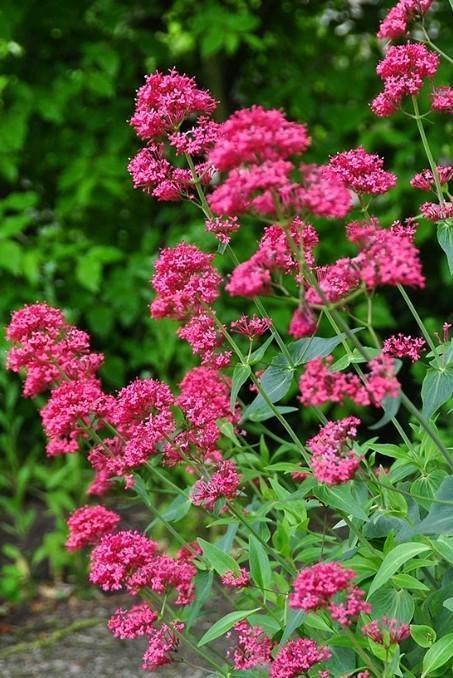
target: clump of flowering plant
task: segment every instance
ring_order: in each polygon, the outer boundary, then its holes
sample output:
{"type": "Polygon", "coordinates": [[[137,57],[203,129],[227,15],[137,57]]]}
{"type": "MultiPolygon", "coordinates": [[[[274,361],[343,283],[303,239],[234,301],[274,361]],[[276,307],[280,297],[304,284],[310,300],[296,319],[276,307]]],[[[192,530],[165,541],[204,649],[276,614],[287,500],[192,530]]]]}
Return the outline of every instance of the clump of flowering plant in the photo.
{"type": "Polygon", "coordinates": [[[439,113],[451,113],[451,86],[434,80],[442,55],[430,44],[408,40],[410,28],[429,13],[431,1],[400,0],[383,20],[377,37],[404,42],[383,47],[385,54],[377,69],[384,86],[370,106],[378,117],[401,115],[410,101],[429,167],[418,166],[411,186],[433,194],[417,215],[389,224],[378,220],[380,195],[390,193],[398,180],[382,157],[361,147],[334,150],[321,166],[310,162],[310,135],[306,125],[258,105],[237,111],[221,125],[212,119],[217,101],[191,78],[173,71],[149,75],[139,91],[131,124],[144,145],[128,166],[135,186],[159,201],[190,201],[200,212],[212,252],[186,241],[161,250],[154,265],[150,313],[155,322],[168,317],[178,322],[177,337],[189,344],[198,363],[182,377],[176,389],[149,376],[136,379],[116,393],[106,393],[98,373],[103,356],[91,351],[88,334],[68,324],[62,312],[40,302],[14,312],[6,337],[12,342],[7,366],[25,376],[24,396],[50,395],[41,410],[48,455],[86,453],[95,475],[87,493],[103,498],[117,485],[130,497],[139,498],[168,535],[161,543],[136,530],[123,528],[120,515],[98,503],[81,507],[68,518],[68,550],[90,547],[90,581],[104,591],[129,593],[131,606],[118,609],[107,624],[114,636],[123,639],[147,638],[142,668],[149,672],[178,659],[177,649],[188,646],[206,672],[219,676],[248,675],[278,678],[346,676],[373,677],[442,675],[451,669],[453,646],[451,571],[452,553],[453,460],[451,433],[438,428],[453,392],[453,346],[447,321],[442,334],[429,332],[408,295],[427,285],[417,241],[417,222],[425,217],[438,224],[438,239],[453,272],[451,166],[435,163],[425,130],[425,117],[440,124],[439,113]],[[390,291],[399,294],[414,318],[413,334],[378,335],[373,322],[374,298],[390,291]],[[329,219],[339,235],[344,224],[346,248],[334,262],[321,260],[319,219],[329,219]],[[244,216],[260,228],[255,249],[240,262],[233,247],[244,216]],[[242,313],[227,323],[215,306],[220,296],[242,298],[242,313]],[[412,362],[423,376],[421,400],[412,401],[405,392],[412,362]],[[203,635],[197,630],[209,597],[217,601],[210,626],[203,635]],[[178,523],[190,511],[197,529],[188,542],[178,531],[178,523]],[[172,496],[164,512],[150,496],[156,484],[172,496]],[[420,113],[418,95],[432,87],[432,109],[420,113]],[[275,302],[288,306],[286,325],[273,318],[275,302]],[[301,424],[300,410],[308,411],[316,425],[301,424]],[[226,278],[218,271],[218,256],[230,265],[226,278]],[[366,319],[355,310],[366,302],[366,319]],[[385,440],[374,432],[386,425],[385,440]]]}

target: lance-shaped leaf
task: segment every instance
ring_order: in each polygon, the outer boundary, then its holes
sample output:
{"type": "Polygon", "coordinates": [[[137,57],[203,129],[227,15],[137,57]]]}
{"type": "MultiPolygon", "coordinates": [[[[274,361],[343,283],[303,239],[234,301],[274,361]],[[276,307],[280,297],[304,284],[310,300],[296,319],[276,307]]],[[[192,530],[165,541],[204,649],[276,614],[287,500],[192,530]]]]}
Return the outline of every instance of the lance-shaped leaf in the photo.
{"type": "Polygon", "coordinates": [[[424,417],[431,417],[438,409],[442,405],[453,395],[453,367],[446,367],[442,369],[429,368],[423,381],[421,393],[423,404],[422,412],[424,417]]]}

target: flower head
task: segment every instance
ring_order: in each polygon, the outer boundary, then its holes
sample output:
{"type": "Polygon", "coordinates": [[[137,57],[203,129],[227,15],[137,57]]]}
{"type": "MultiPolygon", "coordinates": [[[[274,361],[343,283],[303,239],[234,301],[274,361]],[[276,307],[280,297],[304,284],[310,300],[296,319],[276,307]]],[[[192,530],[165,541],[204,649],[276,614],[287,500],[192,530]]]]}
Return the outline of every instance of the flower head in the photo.
{"type": "Polygon", "coordinates": [[[111,632],[116,638],[125,639],[133,639],[145,635],[151,635],[154,631],[154,623],[159,616],[151,609],[147,603],[141,603],[134,606],[128,610],[119,608],[108,621],[108,627],[111,632]]]}
{"type": "Polygon", "coordinates": [[[249,584],[250,578],[249,572],[244,568],[240,567],[239,570],[239,574],[235,574],[233,571],[228,571],[223,575],[221,577],[221,581],[225,586],[233,588],[243,588],[249,584]]]}
{"type": "Polygon", "coordinates": [[[407,33],[410,23],[414,17],[421,16],[428,11],[431,6],[433,0],[399,0],[394,7],[392,7],[381,22],[377,36],[381,39],[393,39],[404,36],[407,33]]]}
{"type": "Polygon", "coordinates": [[[160,667],[168,664],[173,661],[172,653],[177,650],[179,643],[179,634],[184,630],[184,624],[180,622],[173,622],[169,624],[162,624],[160,628],[154,630],[149,636],[148,646],[143,657],[142,668],[146,671],[154,672],[160,667]]]}
{"type": "Polygon", "coordinates": [[[408,42],[404,45],[393,46],[389,48],[384,58],[377,66],[377,72],[384,83],[384,90],[373,101],[371,105],[372,110],[377,116],[384,117],[392,115],[399,107],[404,97],[416,95],[421,91],[425,79],[432,77],[436,74],[439,64],[439,56],[427,49],[424,44],[408,42]]]}
{"type": "Polygon", "coordinates": [[[239,319],[230,323],[231,332],[237,333],[247,337],[251,340],[263,334],[271,329],[272,325],[271,319],[266,317],[262,318],[255,315],[250,317],[244,314],[239,319]]]}
{"type": "MultiPolygon", "coordinates": [[[[271,660],[271,652],[273,647],[273,643],[260,627],[250,625],[248,621],[244,620],[233,627],[233,631],[236,636],[236,645],[234,649],[229,651],[228,654],[232,659],[234,664],[234,668],[239,671],[247,670],[257,666],[268,664],[271,660]]],[[[232,635],[231,631],[228,636],[232,635]]]]}
{"type": "Polygon", "coordinates": [[[385,339],[382,350],[384,354],[397,358],[401,358],[408,357],[413,363],[420,359],[421,352],[425,349],[426,344],[424,339],[420,337],[413,337],[399,333],[397,335],[393,335],[385,339]]]}
{"type": "Polygon", "coordinates": [[[330,161],[330,167],[339,178],[351,189],[360,194],[369,194],[373,195],[385,193],[396,184],[396,176],[393,174],[384,170],[383,167],[384,162],[382,158],[376,154],[368,154],[362,146],[355,149],[339,153],[332,157],[330,161]]]}
{"type": "Polygon", "coordinates": [[[312,453],[311,464],[315,478],[320,482],[330,485],[345,483],[354,477],[360,465],[361,457],[352,450],[351,442],[357,433],[357,426],[361,423],[357,417],[348,417],[337,421],[332,421],[323,426],[317,435],[307,441],[307,445],[312,453]]]}
{"type": "Polygon", "coordinates": [[[378,621],[374,620],[362,626],[362,633],[375,642],[388,648],[392,645],[397,644],[410,637],[410,628],[408,624],[400,624],[397,619],[384,617],[378,621]]]}
{"type": "Polygon", "coordinates": [[[151,305],[151,315],[155,318],[169,317],[183,320],[189,315],[203,310],[203,304],[212,304],[218,297],[221,277],[214,268],[212,264],[213,256],[199,250],[196,246],[180,242],[176,247],[163,249],[156,263],[154,274],[151,281],[157,295],[151,305]]]}
{"type": "Polygon", "coordinates": [[[237,495],[241,480],[234,461],[222,461],[218,466],[216,471],[212,475],[209,480],[200,480],[196,482],[192,489],[191,500],[194,505],[204,507],[209,511],[213,510],[218,499],[223,498],[228,499],[232,499],[237,495]]]}
{"type": "Polygon", "coordinates": [[[302,638],[289,642],[280,649],[271,666],[270,673],[271,678],[295,678],[309,671],[313,666],[330,658],[331,654],[329,650],[323,646],[319,646],[315,641],[302,638]]]}
{"type": "Polygon", "coordinates": [[[449,114],[453,114],[453,87],[447,86],[441,86],[433,89],[432,96],[432,109],[439,112],[449,114]]]}
{"type": "Polygon", "coordinates": [[[327,562],[323,563],[319,563],[304,569],[299,573],[294,583],[294,592],[290,597],[290,605],[295,608],[303,609],[308,612],[309,611],[327,607],[334,595],[349,588],[356,575],[353,570],[345,568],[340,564],[335,562],[327,562]]]}
{"type": "Polygon", "coordinates": [[[85,506],[74,511],[67,522],[69,529],[69,536],[66,542],[66,548],[70,551],[78,550],[89,545],[96,544],[104,535],[113,531],[120,521],[120,516],[116,513],[107,509],[101,505],[85,506]]]}

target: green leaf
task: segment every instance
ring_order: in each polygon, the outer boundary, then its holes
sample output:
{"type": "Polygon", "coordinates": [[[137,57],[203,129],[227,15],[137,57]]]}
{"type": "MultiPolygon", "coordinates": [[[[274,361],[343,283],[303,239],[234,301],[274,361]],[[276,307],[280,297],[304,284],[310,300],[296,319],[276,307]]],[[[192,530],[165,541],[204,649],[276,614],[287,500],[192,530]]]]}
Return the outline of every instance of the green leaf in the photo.
{"type": "Polygon", "coordinates": [[[448,610],[453,612],[453,597],[450,597],[443,601],[443,606],[448,610]]]}
{"type": "Polygon", "coordinates": [[[267,553],[263,545],[252,535],[250,535],[249,542],[249,551],[250,573],[252,579],[256,584],[258,586],[265,589],[270,588],[272,580],[272,570],[267,553]]]}
{"type": "Polygon", "coordinates": [[[202,637],[198,643],[198,647],[202,646],[223,635],[233,627],[238,622],[259,611],[262,608],[256,608],[251,610],[232,612],[226,615],[214,624],[202,637]]]}
{"type": "Polygon", "coordinates": [[[11,240],[4,240],[0,246],[0,269],[4,269],[14,275],[18,274],[21,270],[22,254],[23,254],[22,249],[17,243],[11,240]]]}
{"type": "Polygon", "coordinates": [[[391,580],[392,584],[399,588],[403,588],[411,590],[415,590],[430,591],[429,587],[414,577],[408,574],[404,573],[400,573],[392,576],[391,580]]]}
{"type": "Polygon", "coordinates": [[[423,544],[414,542],[410,542],[405,544],[401,544],[397,546],[388,553],[381,564],[369,589],[368,598],[380,588],[386,584],[391,576],[406,562],[419,554],[430,550],[430,546],[423,544]]]}
{"type": "Polygon", "coordinates": [[[397,590],[390,587],[382,587],[368,598],[373,610],[373,615],[375,618],[385,616],[396,619],[401,623],[409,623],[412,619],[415,609],[415,605],[413,597],[409,592],[403,589],[397,590]]]}
{"type": "MultiPolygon", "coordinates": [[[[295,342],[290,343],[288,347],[288,351],[296,365],[304,364],[318,357],[325,357],[331,354],[333,350],[348,337],[344,332],[336,336],[328,338],[318,337],[303,338],[295,342]]],[[[363,328],[357,328],[350,331],[353,333],[359,332],[363,328]]]]}
{"type": "Polygon", "coordinates": [[[78,260],[76,268],[76,277],[81,285],[90,291],[98,292],[102,275],[102,263],[96,258],[89,256],[84,256],[78,260]]]}
{"type": "Polygon", "coordinates": [[[233,374],[231,389],[230,406],[231,411],[234,411],[236,402],[240,388],[242,387],[249,377],[251,373],[251,368],[249,364],[242,364],[240,363],[235,366],[233,374]]]}
{"type": "Polygon", "coordinates": [[[204,605],[209,598],[212,589],[214,576],[212,571],[207,572],[201,572],[197,574],[194,581],[195,583],[195,595],[193,603],[186,609],[184,618],[185,626],[188,631],[193,623],[198,617],[204,605]]]}
{"type": "Polygon", "coordinates": [[[361,520],[366,521],[368,517],[362,506],[353,494],[352,485],[346,484],[333,487],[319,486],[312,491],[326,506],[338,509],[352,516],[361,520]]]}
{"type": "MultiPolygon", "coordinates": [[[[277,402],[286,395],[291,385],[294,373],[294,371],[288,364],[283,355],[278,355],[273,358],[270,366],[266,369],[260,379],[260,387],[265,392],[268,399],[273,403],[277,402]]],[[[264,408],[268,408],[268,404],[261,394],[258,394],[246,410],[244,414],[244,418],[248,418],[251,414],[264,408]]]]}
{"type": "Polygon", "coordinates": [[[432,541],[432,545],[435,551],[441,555],[446,561],[453,565],[453,539],[446,537],[441,536],[436,541],[432,541]]]}
{"type": "Polygon", "coordinates": [[[219,575],[223,575],[229,571],[239,574],[239,566],[234,558],[226,553],[216,546],[200,538],[199,537],[198,541],[203,551],[203,554],[205,558],[213,568],[219,575]]]}
{"type": "MultiPolygon", "coordinates": [[[[265,404],[263,408],[250,414],[249,419],[254,422],[260,422],[272,418],[276,416],[273,410],[265,404]]],[[[297,411],[299,408],[288,406],[278,406],[278,405],[274,408],[281,414],[285,414],[297,411]]],[[[244,421],[246,417],[244,412],[244,421]]]]}
{"type": "Polygon", "coordinates": [[[429,626],[425,625],[410,625],[410,631],[411,635],[414,640],[420,647],[427,648],[432,646],[436,639],[436,633],[434,629],[429,626]]]}
{"type": "Polygon", "coordinates": [[[450,274],[453,275],[453,220],[449,220],[444,222],[439,223],[437,227],[437,239],[440,246],[446,254],[449,268],[450,274]]]}
{"type": "Polygon", "coordinates": [[[435,499],[452,502],[451,504],[439,504],[433,503],[428,515],[420,522],[413,527],[401,533],[399,538],[404,539],[412,535],[427,535],[432,534],[436,535],[453,536],[453,523],[452,518],[453,500],[453,474],[444,479],[436,494],[435,499]]]}
{"type": "Polygon", "coordinates": [[[423,404],[422,412],[423,416],[429,418],[436,412],[438,408],[446,402],[453,395],[453,369],[448,367],[441,370],[434,368],[429,368],[423,381],[421,393],[423,404]]]}
{"type": "Polygon", "coordinates": [[[381,428],[387,424],[397,413],[399,409],[401,401],[401,394],[396,395],[398,396],[392,397],[385,397],[382,403],[382,407],[384,411],[384,414],[379,421],[368,427],[372,430],[376,430],[381,428]]]}
{"type": "Polygon", "coordinates": [[[423,678],[444,665],[453,655],[453,633],[449,633],[441,638],[428,650],[423,659],[423,672],[421,678],[423,678]]]}
{"type": "MultiPolygon", "coordinates": [[[[287,621],[282,637],[280,641],[279,646],[280,647],[285,644],[290,637],[293,633],[303,622],[307,615],[304,610],[296,610],[289,607],[287,615],[287,621]]],[[[288,600],[286,604],[288,605],[288,600]]]]}
{"type": "Polygon", "coordinates": [[[248,361],[250,365],[254,365],[262,360],[268,348],[273,341],[274,337],[272,335],[266,339],[261,346],[254,351],[251,355],[249,361],[248,361]]]}

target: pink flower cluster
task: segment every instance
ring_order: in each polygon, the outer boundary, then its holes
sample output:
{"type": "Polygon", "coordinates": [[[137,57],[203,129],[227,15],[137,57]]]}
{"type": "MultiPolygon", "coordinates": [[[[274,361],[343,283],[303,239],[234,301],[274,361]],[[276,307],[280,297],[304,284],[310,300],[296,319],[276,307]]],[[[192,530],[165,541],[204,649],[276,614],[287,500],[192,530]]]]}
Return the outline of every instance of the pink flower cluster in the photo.
{"type": "Polygon", "coordinates": [[[302,186],[296,193],[297,198],[296,202],[300,210],[305,210],[319,217],[334,218],[344,218],[352,208],[352,196],[341,176],[332,170],[331,166],[326,166],[310,164],[301,164],[299,168],[302,180],[302,186]]]}
{"type": "Polygon", "coordinates": [[[320,609],[327,609],[333,618],[344,626],[349,626],[360,613],[368,613],[372,610],[370,604],[364,601],[364,593],[361,589],[353,587],[352,583],[356,575],[354,571],[343,567],[339,562],[325,562],[316,564],[301,571],[294,582],[294,592],[290,597],[290,603],[291,607],[302,609],[308,612],[320,609]],[[337,594],[343,594],[344,601],[337,603],[336,598],[337,594]]]}
{"type": "Polygon", "coordinates": [[[177,634],[183,632],[184,626],[181,622],[174,622],[170,625],[162,624],[159,628],[155,623],[159,617],[151,608],[147,603],[140,603],[127,610],[120,607],[108,621],[108,628],[117,639],[135,639],[139,637],[146,636],[148,640],[148,646],[143,658],[143,670],[154,671],[161,666],[168,664],[172,661],[171,653],[175,651],[179,644],[179,638],[177,634]]]}
{"type": "Polygon", "coordinates": [[[84,506],[75,510],[70,517],[67,522],[69,529],[69,536],[66,542],[66,548],[70,551],[75,551],[90,545],[96,544],[105,535],[113,531],[120,521],[120,516],[115,512],[107,509],[101,505],[84,506]]]}
{"type": "Polygon", "coordinates": [[[260,318],[255,315],[249,317],[243,314],[237,321],[232,321],[230,324],[230,328],[232,332],[240,334],[247,337],[252,340],[263,334],[267,331],[271,329],[272,325],[270,318],[260,318]]]}
{"type": "Polygon", "coordinates": [[[442,86],[433,89],[432,96],[432,109],[438,112],[449,114],[453,114],[453,87],[449,86],[442,86]]]}
{"type": "Polygon", "coordinates": [[[208,480],[201,479],[196,482],[192,489],[191,500],[194,505],[203,507],[210,511],[214,510],[216,503],[218,499],[233,499],[237,494],[241,481],[235,462],[226,460],[219,463],[216,469],[208,480]]]}
{"type": "Polygon", "coordinates": [[[103,362],[103,355],[91,352],[89,336],[84,332],[67,323],[62,312],[42,302],[24,307],[13,314],[6,333],[6,338],[15,344],[8,353],[7,368],[15,372],[25,371],[26,375],[23,392],[25,396],[32,397],[59,384],[66,379],[90,378],[94,376],[103,362]]]}
{"type": "Polygon", "coordinates": [[[249,211],[271,215],[276,213],[277,203],[285,205],[291,204],[299,187],[291,178],[291,174],[295,167],[289,158],[304,152],[310,144],[310,139],[304,125],[286,120],[282,112],[274,109],[266,110],[259,105],[236,112],[221,126],[216,144],[209,155],[209,159],[219,170],[228,172],[224,182],[213,191],[209,198],[209,202],[215,214],[230,216],[249,211]]]}
{"type": "Polygon", "coordinates": [[[310,225],[306,224],[296,217],[289,226],[287,230],[278,225],[272,225],[266,228],[256,251],[251,258],[237,266],[234,270],[226,287],[227,291],[233,296],[252,297],[270,292],[272,279],[270,273],[298,273],[298,264],[293,252],[292,247],[300,248],[309,267],[313,265],[313,250],[318,242],[318,237],[314,228],[310,225]]]}
{"type": "Polygon", "coordinates": [[[218,125],[210,118],[216,107],[216,102],[208,92],[197,87],[194,79],[171,70],[166,74],[156,72],[146,77],[145,84],[138,90],[135,111],[130,122],[141,139],[148,143],[131,161],[128,168],[132,176],[134,187],[139,188],[152,195],[159,200],[169,201],[178,200],[184,197],[190,198],[193,190],[194,178],[190,170],[173,165],[166,157],[169,148],[173,147],[177,154],[189,153],[201,159],[196,166],[197,176],[204,182],[210,182],[213,170],[206,161],[207,152],[213,145],[217,137],[218,125]],[[195,119],[194,125],[184,132],[180,130],[182,123],[195,119]]]}
{"type": "Polygon", "coordinates": [[[396,619],[392,618],[383,617],[380,621],[374,620],[362,626],[362,633],[375,642],[388,648],[392,645],[397,644],[410,637],[410,628],[408,624],[400,624],[396,619]]]}
{"type": "Polygon", "coordinates": [[[440,205],[436,203],[430,202],[424,202],[420,207],[420,211],[427,220],[436,223],[448,219],[453,218],[453,202],[445,202],[440,205]]]}
{"type": "Polygon", "coordinates": [[[331,657],[331,653],[326,647],[318,645],[315,641],[303,638],[300,638],[289,642],[280,649],[271,666],[270,673],[270,678],[295,678],[298,676],[306,674],[312,667],[319,663],[326,661],[331,657]]]}
{"type": "Polygon", "coordinates": [[[397,358],[409,358],[413,363],[420,359],[421,352],[425,349],[426,344],[424,339],[420,337],[413,337],[399,333],[397,335],[393,335],[385,339],[382,350],[384,354],[397,358]]]}
{"type": "Polygon", "coordinates": [[[413,19],[426,13],[431,7],[433,0],[399,0],[395,6],[391,8],[381,23],[379,29],[377,36],[381,39],[395,39],[403,36],[407,33],[410,23],[413,19]]]}
{"type": "MultiPolygon", "coordinates": [[[[236,647],[228,652],[228,656],[232,658],[234,664],[234,668],[239,671],[244,671],[257,666],[262,666],[271,663],[271,652],[274,645],[270,639],[259,626],[251,626],[248,621],[244,620],[234,626],[234,633],[236,636],[236,647]]],[[[232,637],[231,631],[226,637],[232,637]]]]}
{"type": "Polygon", "coordinates": [[[232,571],[228,571],[223,575],[221,577],[221,581],[225,586],[233,588],[243,588],[247,586],[250,581],[250,577],[249,573],[246,569],[241,567],[239,570],[239,574],[236,574],[232,571]]]}
{"type": "Polygon", "coordinates": [[[384,117],[391,116],[400,106],[405,97],[419,94],[426,78],[431,78],[436,74],[439,64],[439,57],[422,44],[408,42],[407,44],[390,47],[384,58],[377,66],[377,72],[384,83],[384,90],[373,101],[371,105],[372,110],[377,116],[384,117]]]}
{"type": "Polygon", "coordinates": [[[361,457],[352,450],[351,442],[357,435],[357,426],[361,423],[357,417],[348,417],[337,421],[331,421],[322,427],[317,435],[307,441],[307,445],[312,453],[311,465],[315,478],[320,482],[329,485],[343,484],[354,477],[360,464],[361,457]]]}
{"type": "Polygon", "coordinates": [[[332,157],[330,161],[330,167],[350,189],[360,194],[368,194],[375,195],[384,193],[396,185],[396,176],[392,173],[388,172],[383,169],[384,160],[376,154],[368,154],[362,146],[358,148],[339,153],[332,157]]]}
{"type": "Polygon", "coordinates": [[[196,573],[196,569],[187,559],[173,558],[158,553],[158,544],[136,531],[121,531],[105,535],[91,553],[90,568],[90,581],[106,591],[114,591],[125,589],[134,596],[141,590],[148,588],[160,595],[173,591],[177,594],[175,605],[187,605],[192,601],[194,592],[193,579],[196,573]]]}
{"type": "MultiPolygon", "coordinates": [[[[429,191],[433,190],[434,184],[434,179],[432,171],[428,169],[426,169],[417,174],[411,179],[410,183],[412,187],[425,191],[429,191]]],[[[446,166],[439,166],[436,168],[438,177],[441,184],[446,184],[453,179],[453,165],[448,165],[446,166]]]]}

